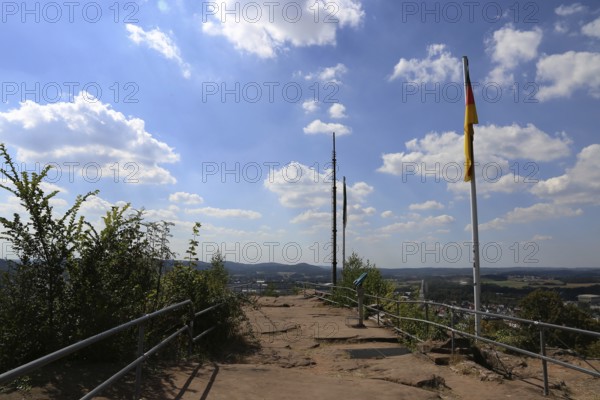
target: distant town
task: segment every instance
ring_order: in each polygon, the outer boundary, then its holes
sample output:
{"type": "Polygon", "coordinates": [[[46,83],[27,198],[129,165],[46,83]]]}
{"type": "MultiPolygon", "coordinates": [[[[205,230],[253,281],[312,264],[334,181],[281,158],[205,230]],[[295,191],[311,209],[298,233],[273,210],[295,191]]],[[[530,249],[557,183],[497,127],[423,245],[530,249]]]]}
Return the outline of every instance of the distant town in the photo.
{"type": "MultiPolygon", "coordinates": [[[[537,289],[543,288],[558,293],[566,304],[574,304],[589,312],[595,319],[600,320],[600,270],[589,268],[538,268],[483,268],[481,272],[482,282],[482,310],[490,313],[512,316],[517,315],[519,302],[523,297],[537,289]]],[[[414,299],[425,287],[425,299],[437,302],[461,306],[463,308],[473,308],[472,270],[468,268],[408,268],[380,269],[382,276],[387,280],[392,281],[396,288],[395,295],[414,299]]],[[[232,285],[251,284],[249,290],[262,291],[268,290],[273,294],[284,294],[301,287],[300,282],[320,283],[325,284],[331,282],[331,268],[305,264],[290,265],[273,263],[259,264],[248,264],[225,262],[230,275],[232,285]]],[[[199,263],[199,268],[204,268],[203,263],[199,263]]],[[[340,268],[337,276],[341,274],[340,268]]]]}

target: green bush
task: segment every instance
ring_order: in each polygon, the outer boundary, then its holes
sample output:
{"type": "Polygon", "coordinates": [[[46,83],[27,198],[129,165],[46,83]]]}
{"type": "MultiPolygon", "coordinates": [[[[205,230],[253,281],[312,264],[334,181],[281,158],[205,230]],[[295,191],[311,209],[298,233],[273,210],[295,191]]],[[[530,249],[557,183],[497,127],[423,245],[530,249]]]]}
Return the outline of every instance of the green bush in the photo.
{"type": "MultiPolygon", "coordinates": [[[[81,206],[95,191],[79,197],[63,216],[57,215],[49,202],[58,192],[45,194],[41,185],[50,167],[38,173],[18,173],[4,145],[0,144],[0,155],[4,158],[6,169],[0,169],[9,182],[0,187],[17,196],[25,211],[21,214],[14,214],[11,219],[1,216],[2,238],[9,242],[19,260],[9,263],[9,270],[0,273],[0,370],[7,370],[93,335],[174,303],[191,299],[197,311],[222,302],[222,307],[195,319],[195,333],[216,324],[217,328],[196,350],[209,348],[216,352],[234,335],[243,316],[240,300],[227,289],[228,275],[221,255],[213,256],[210,269],[198,272],[193,263],[200,224],[194,225],[187,263],[179,263],[166,273],[165,261],[175,256],[169,247],[170,222],[145,222],[143,211],[131,211],[129,205],[111,208],[103,219],[103,226],[99,231],[77,214],[81,206]]],[[[137,329],[130,329],[76,353],[75,357],[100,361],[131,360],[136,353],[137,329]]],[[[146,328],[146,350],[190,320],[190,310],[181,310],[148,322],[146,328]]],[[[179,341],[169,348],[168,357],[181,354],[183,347],[187,348],[187,336],[181,335],[179,341]]]]}
{"type": "Polygon", "coordinates": [[[382,297],[391,296],[393,289],[393,285],[389,282],[383,279],[381,273],[375,264],[371,264],[369,260],[365,261],[358,254],[353,252],[344,265],[341,279],[338,283],[338,288],[334,289],[333,294],[333,299],[346,306],[355,306],[356,302],[348,299],[348,298],[356,300],[356,291],[345,289],[346,288],[354,289],[354,282],[362,273],[366,272],[367,276],[363,283],[365,295],[365,304],[370,304],[376,302],[373,298],[367,296],[377,296],[382,297]]]}

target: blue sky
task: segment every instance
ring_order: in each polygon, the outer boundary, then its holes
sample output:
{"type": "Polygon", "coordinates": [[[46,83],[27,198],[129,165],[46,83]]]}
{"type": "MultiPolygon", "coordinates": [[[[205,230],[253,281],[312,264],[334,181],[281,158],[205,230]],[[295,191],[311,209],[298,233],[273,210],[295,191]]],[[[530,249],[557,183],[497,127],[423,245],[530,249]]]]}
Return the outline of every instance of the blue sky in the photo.
{"type": "MultiPolygon", "coordinates": [[[[133,2],[3,2],[0,18],[1,80],[0,137],[20,167],[33,171],[49,164],[55,167],[44,185],[61,191],[54,201],[55,211],[64,211],[76,195],[99,188],[100,194],[86,203],[82,211],[95,224],[111,206],[130,202],[135,209],[145,208],[149,221],[164,220],[174,222],[172,246],[183,257],[194,221],[202,222],[199,257],[207,261],[217,248],[231,261],[330,264],[331,247],[331,131],[337,132],[339,241],[341,247],[341,178],[346,175],[348,190],[347,254],[353,251],[383,267],[470,266],[470,215],[469,184],[462,181],[464,104],[461,56],[468,55],[479,121],[475,132],[482,267],[529,266],[596,267],[600,232],[600,144],[598,137],[600,86],[600,7],[594,1],[418,2],[383,0],[282,0],[274,2],[227,1],[207,2],[149,0],[133,2]]],[[[5,217],[19,211],[18,201],[1,192],[0,211],[5,217]]],[[[3,257],[11,251],[3,244],[3,257]]]]}

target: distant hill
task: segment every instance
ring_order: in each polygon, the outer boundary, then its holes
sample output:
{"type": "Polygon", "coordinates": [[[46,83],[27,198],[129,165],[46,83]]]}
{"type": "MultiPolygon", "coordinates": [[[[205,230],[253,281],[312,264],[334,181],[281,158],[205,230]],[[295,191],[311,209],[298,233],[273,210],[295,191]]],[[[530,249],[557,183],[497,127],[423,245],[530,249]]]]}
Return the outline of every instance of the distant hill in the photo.
{"type": "MultiPolygon", "coordinates": [[[[296,264],[266,263],[249,264],[226,261],[225,266],[232,278],[242,280],[253,280],[257,279],[274,280],[307,280],[330,281],[331,267],[326,267],[303,263],[296,264]]],[[[556,268],[534,267],[523,267],[503,268],[497,267],[495,268],[482,268],[481,273],[482,277],[486,277],[497,280],[503,280],[510,276],[521,275],[547,277],[549,276],[572,282],[580,281],[584,282],[593,279],[600,280],[600,268],[556,268]]],[[[418,280],[430,277],[472,277],[472,268],[412,267],[410,268],[380,268],[383,277],[387,279],[406,280],[418,280]]],[[[8,267],[8,261],[0,258],[0,271],[6,271],[8,267]]],[[[207,269],[211,264],[200,261],[196,263],[199,270],[207,269]]],[[[167,268],[173,267],[175,260],[166,260],[167,268]]],[[[338,268],[338,276],[341,276],[341,268],[338,268]]]]}

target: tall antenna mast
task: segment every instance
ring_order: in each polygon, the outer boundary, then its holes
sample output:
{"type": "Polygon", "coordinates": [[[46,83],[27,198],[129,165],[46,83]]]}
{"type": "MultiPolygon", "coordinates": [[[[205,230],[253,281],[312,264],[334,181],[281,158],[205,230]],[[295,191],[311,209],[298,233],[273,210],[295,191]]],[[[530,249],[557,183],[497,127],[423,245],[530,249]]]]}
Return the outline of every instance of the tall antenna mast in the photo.
{"type": "Polygon", "coordinates": [[[336,162],[335,139],[335,132],[333,132],[333,151],[332,155],[333,173],[332,196],[332,247],[333,245],[332,254],[332,284],[335,286],[337,283],[337,203],[336,170],[336,162]]]}

